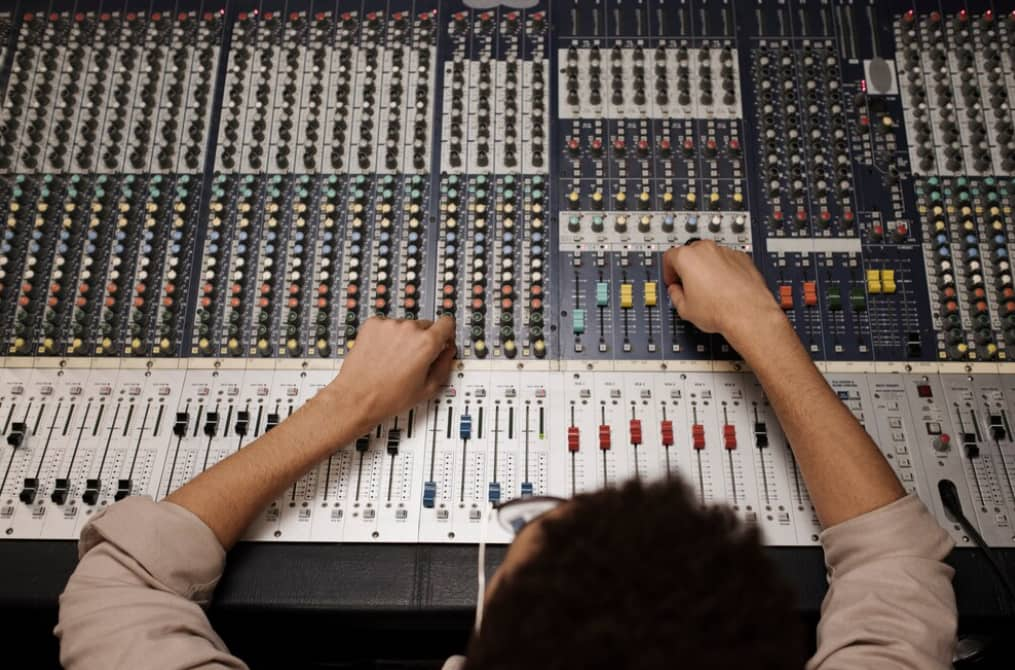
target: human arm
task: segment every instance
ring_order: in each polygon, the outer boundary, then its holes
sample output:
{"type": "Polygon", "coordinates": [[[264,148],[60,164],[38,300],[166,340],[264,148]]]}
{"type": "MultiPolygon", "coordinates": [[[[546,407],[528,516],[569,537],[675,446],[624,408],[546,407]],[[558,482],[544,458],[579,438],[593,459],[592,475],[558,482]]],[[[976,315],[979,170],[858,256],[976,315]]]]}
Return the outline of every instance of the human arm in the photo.
{"type": "Polygon", "coordinates": [[[904,497],[904,491],[885,460],[863,428],[832,391],[809,358],[749,256],[703,241],[666,252],[663,275],[671,298],[680,315],[706,332],[721,333],[748,363],[761,382],[788,439],[824,529],[821,536],[830,583],[817,632],[818,648],[807,670],[841,670],[870,667],[919,670],[949,668],[957,623],[955,600],[951,584],[952,569],[943,562],[953,543],[916,496],[904,497]]]}
{"type": "Polygon", "coordinates": [[[664,261],[664,279],[678,313],[704,331],[723,335],[758,377],[787,437],[808,488],[819,519],[826,528],[884,506],[904,496],[904,490],[885,459],[858,421],[837,397],[812,362],[782,310],[777,305],[750,257],[705,240],[667,251],[664,261]]]}
{"type": "Polygon", "coordinates": [[[382,420],[435,394],[448,377],[454,357],[454,321],[446,316],[431,326],[429,322],[370,319],[363,325],[355,348],[346,360],[340,375],[286,420],[251,444],[207,470],[168,496],[167,500],[192,512],[208,526],[227,550],[234,544],[256,515],[284,490],[311,468],[342,446],[350,443],[382,420]]]}
{"type": "Polygon", "coordinates": [[[281,491],[321,460],[388,417],[433,395],[448,378],[455,354],[453,321],[446,317],[435,324],[371,319],[364,323],[355,350],[345,359],[341,374],[306,405],[265,435],[188,483],[159,503],[133,496],[102,510],[83,530],[79,550],[80,561],[60,599],[59,623],[55,631],[61,642],[61,661],[65,668],[120,667],[171,668],[244,668],[215,634],[201,608],[208,602],[224,568],[225,550],[232,546],[252,519],[281,491]]]}

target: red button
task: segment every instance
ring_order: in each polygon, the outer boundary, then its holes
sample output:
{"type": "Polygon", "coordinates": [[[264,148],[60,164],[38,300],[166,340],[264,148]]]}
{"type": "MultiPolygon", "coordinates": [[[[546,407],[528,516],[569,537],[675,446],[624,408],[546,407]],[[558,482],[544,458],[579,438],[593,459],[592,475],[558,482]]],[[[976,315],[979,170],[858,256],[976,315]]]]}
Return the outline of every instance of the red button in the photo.
{"type": "Polygon", "coordinates": [[[601,450],[609,450],[611,446],[611,434],[610,427],[605,424],[599,426],[599,446],[601,450]]]}
{"type": "Polygon", "coordinates": [[[661,423],[661,438],[663,446],[668,447],[674,445],[673,428],[672,421],[668,420],[663,420],[661,423]]]}
{"type": "Polygon", "coordinates": [[[694,424],[692,427],[692,444],[694,449],[701,450],[705,448],[705,439],[704,426],[700,424],[694,424]]]}
{"type": "Polygon", "coordinates": [[[641,421],[633,418],[630,422],[630,439],[632,445],[640,445],[642,442],[642,430],[641,421]]]}
{"type": "Polygon", "coordinates": [[[579,449],[579,428],[575,426],[569,426],[567,432],[567,436],[568,450],[571,452],[577,452],[579,449]]]}
{"type": "Polygon", "coordinates": [[[723,427],[724,443],[726,450],[732,450],[736,449],[737,445],[735,426],[728,424],[723,427]]]}

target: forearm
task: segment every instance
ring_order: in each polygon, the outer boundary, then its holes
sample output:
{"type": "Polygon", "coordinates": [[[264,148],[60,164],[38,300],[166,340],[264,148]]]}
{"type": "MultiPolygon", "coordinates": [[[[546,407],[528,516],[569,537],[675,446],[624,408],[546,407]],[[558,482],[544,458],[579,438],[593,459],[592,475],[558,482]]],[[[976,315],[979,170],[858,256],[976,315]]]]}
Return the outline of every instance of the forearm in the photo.
{"type": "MultiPolygon", "coordinates": [[[[225,549],[231,548],[256,516],[275,498],[311,468],[343,445],[352,441],[368,427],[361,424],[354,409],[347,404],[320,396],[312,399],[286,420],[248,446],[210,468],[171,494],[167,500],[190,510],[212,530],[225,549]],[[336,407],[346,407],[346,411],[336,411],[336,407]]],[[[329,387],[320,394],[337,393],[329,387]]]]}
{"type": "Polygon", "coordinates": [[[751,331],[740,337],[733,336],[730,341],[758,377],[774,409],[795,456],[822,524],[828,527],[883,506],[902,497],[904,490],[885,459],[863,428],[832,390],[812,362],[785,316],[773,311],[764,324],[755,324],[751,331]]]}

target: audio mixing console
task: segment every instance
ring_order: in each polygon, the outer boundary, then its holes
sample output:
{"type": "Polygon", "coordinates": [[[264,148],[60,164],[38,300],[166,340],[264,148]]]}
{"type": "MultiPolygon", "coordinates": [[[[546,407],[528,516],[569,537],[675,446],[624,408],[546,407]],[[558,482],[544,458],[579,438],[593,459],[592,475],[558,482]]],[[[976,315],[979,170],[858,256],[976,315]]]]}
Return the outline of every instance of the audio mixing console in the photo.
{"type": "Polygon", "coordinates": [[[334,377],[368,317],[429,318],[449,313],[457,319],[460,364],[439,397],[382,423],[303,477],[261,515],[247,536],[258,541],[477,542],[486,504],[539,493],[567,496],[632,479],[684,478],[703,502],[727,502],[773,545],[816,545],[820,528],[796,463],[759,384],[722,338],[701,333],[677,314],[661,281],[661,252],[694,236],[749,252],[827,380],[872,435],[908,490],[918,492],[961,547],[972,542],[940,502],[937,482],[948,478],[989,545],[1015,548],[1015,286],[1011,262],[1015,249],[1015,10],[994,3],[791,0],[779,3],[640,0],[474,2],[418,0],[23,0],[0,11],[0,429],[0,538],[74,538],[97,510],[129,495],[161,497],[277,425],[334,377]]]}

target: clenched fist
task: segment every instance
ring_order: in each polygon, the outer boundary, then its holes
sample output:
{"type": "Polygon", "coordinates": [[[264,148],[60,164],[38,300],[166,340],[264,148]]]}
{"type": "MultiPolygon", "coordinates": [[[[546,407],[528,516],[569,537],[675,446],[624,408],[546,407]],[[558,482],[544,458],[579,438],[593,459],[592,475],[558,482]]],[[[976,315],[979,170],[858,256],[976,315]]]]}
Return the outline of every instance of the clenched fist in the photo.
{"type": "Polygon", "coordinates": [[[376,318],[368,319],[360,329],[354,347],[346,357],[339,375],[324,391],[335,392],[346,399],[355,398],[357,421],[364,430],[435,395],[449,377],[456,352],[455,339],[455,323],[453,318],[445,316],[434,322],[423,320],[399,320],[376,318]]]}
{"type": "Polygon", "coordinates": [[[669,295],[681,318],[689,321],[703,331],[722,334],[735,348],[757,328],[778,319],[786,320],[773,296],[749,255],[742,252],[722,247],[710,240],[701,240],[692,244],[669,249],[663,256],[663,276],[669,295]]]}

